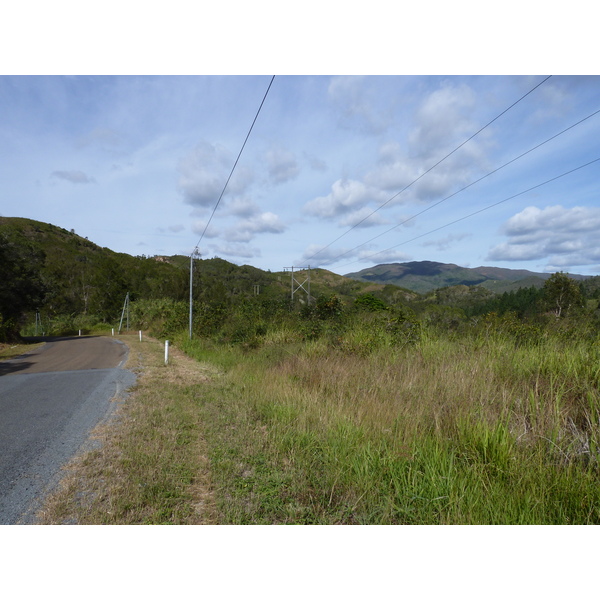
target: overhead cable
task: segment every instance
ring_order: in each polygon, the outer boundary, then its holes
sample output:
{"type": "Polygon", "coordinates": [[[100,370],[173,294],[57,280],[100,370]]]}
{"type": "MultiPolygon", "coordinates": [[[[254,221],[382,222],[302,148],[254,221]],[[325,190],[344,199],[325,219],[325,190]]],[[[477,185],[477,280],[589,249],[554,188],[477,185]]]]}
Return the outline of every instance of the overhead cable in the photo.
{"type": "Polygon", "coordinates": [[[470,183],[446,197],[440,200],[417,213],[409,217],[385,231],[359,245],[344,252],[329,260],[328,262],[334,262],[338,259],[385,235],[437,206],[497,172],[544,145],[596,115],[600,113],[599,109],[540,143],[486,174],[470,183]]]}
{"type": "Polygon", "coordinates": [[[435,168],[497,120],[552,77],[552,75],[546,77],[540,82],[485,125],[445,156],[397,193],[360,221],[352,226],[347,231],[312,255],[304,260],[310,260],[335,243],[365,221],[408,189],[435,168]]]}
{"type": "Polygon", "coordinates": [[[272,76],[271,80],[266,91],[256,114],[237,157],[220,195],[214,207],[210,217],[204,229],[196,246],[197,249],[203,238],[224,194],[226,189],[248,140],[259,115],[274,80],[276,76],[272,76]]]}
{"type": "MultiPolygon", "coordinates": [[[[483,212],[524,194],[571,174],[599,161],[600,157],[545,181],[504,199],[443,225],[413,238],[400,243],[396,245],[365,257],[363,259],[368,259],[393,249],[421,238],[483,212]]],[[[360,261],[357,260],[342,266],[353,264],[360,261]]]]}

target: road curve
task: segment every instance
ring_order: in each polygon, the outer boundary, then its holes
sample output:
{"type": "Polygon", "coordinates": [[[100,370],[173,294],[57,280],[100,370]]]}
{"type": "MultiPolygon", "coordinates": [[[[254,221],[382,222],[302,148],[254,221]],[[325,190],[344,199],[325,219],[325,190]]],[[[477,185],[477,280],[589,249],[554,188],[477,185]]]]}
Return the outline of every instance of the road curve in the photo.
{"type": "Polygon", "coordinates": [[[105,337],[76,337],[72,338],[51,338],[42,346],[20,357],[0,363],[0,524],[32,523],[43,498],[59,480],[61,467],[85,444],[91,430],[111,413],[116,403],[110,400],[122,397],[125,391],[135,383],[135,375],[123,368],[127,357],[127,347],[116,339],[105,337]]]}

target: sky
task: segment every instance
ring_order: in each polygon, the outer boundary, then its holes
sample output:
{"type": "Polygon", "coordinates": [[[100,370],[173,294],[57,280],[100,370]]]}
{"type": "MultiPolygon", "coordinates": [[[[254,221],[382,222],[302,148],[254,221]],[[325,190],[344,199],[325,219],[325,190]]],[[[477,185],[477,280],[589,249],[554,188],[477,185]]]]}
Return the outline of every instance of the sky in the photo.
{"type": "Polygon", "coordinates": [[[545,272],[563,271],[591,275],[600,274],[600,249],[596,232],[600,231],[600,160],[600,140],[600,94],[600,76],[552,75],[380,75],[262,75],[2,75],[0,84],[0,216],[32,218],[71,230],[103,247],[134,255],[189,255],[197,247],[202,259],[215,257],[272,271],[293,267],[326,268],[341,275],[384,263],[428,260],[474,267],[484,265],[545,272]]]}

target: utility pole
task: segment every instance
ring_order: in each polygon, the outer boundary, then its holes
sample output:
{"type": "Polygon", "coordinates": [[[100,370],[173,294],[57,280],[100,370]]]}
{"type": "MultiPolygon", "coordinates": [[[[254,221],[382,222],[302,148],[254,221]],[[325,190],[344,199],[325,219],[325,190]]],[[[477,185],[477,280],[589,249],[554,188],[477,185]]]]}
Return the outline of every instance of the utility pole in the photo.
{"type": "Polygon", "coordinates": [[[127,318],[126,325],[128,331],[129,329],[129,292],[127,292],[123,308],[119,326],[118,333],[120,334],[122,327],[123,319],[125,315],[125,311],[126,313],[127,318]]]}
{"type": "Polygon", "coordinates": [[[192,252],[190,258],[190,281],[189,312],[189,339],[192,340],[193,316],[193,261],[194,257],[199,256],[198,247],[196,246],[192,252]]]}

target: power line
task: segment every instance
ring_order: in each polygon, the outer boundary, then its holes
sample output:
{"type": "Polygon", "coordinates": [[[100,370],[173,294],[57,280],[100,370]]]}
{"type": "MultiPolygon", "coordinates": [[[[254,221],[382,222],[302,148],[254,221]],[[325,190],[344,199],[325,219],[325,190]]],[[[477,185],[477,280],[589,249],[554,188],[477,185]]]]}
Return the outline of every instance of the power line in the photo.
{"type": "Polygon", "coordinates": [[[266,91],[256,114],[233,166],[220,195],[214,207],[210,217],[205,227],[195,248],[197,249],[204,236],[220,202],[223,196],[244,149],[255,124],[274,80],[276,76],[272,76],[271,80],[266,91]]]}
{"type": "Polygon", "coordinates": [[[360,221],[352,226],[347,231],[312,255],[304,260],[310,260],[338,241],[373,215],[417,182],[436,167],[452,155],[471,140],[488,127],[525,98],[552,77],[552,75],[546,77],[540,82],[485,125],[445,156],[410,183],[386,201],[375,210],[360,221]]]}
{"type": "MultiPolygon", "coordinates": [[[[382,253],[388,251],[426,236],[433,233],[490,209],[510,200],[571,174],[592,164],[600,161],[600,157],[595,159],[568,171],[529,188],[502,200],[487,206],[474,212],[429,231],[425,233],[373,254],[366,257],[365,258],[369,259],[382,253]]],[[[358,262],[357,260],[342,266],[346,266],[358,262]]]]}
{"type": "Polygon", "coordinates": [[[429,206],[421,211],[411,216],[387,230],[359,245],[338,255],[328,262],[334,262],[338,259],[387,234],[417,217],[432,209],[451,198],[457,195],[465,190],[509,165],[544,145],[596,115],[600,113],[599,109],[540,143],[479,178],[456,191],[450,195],[429,206]]]}

